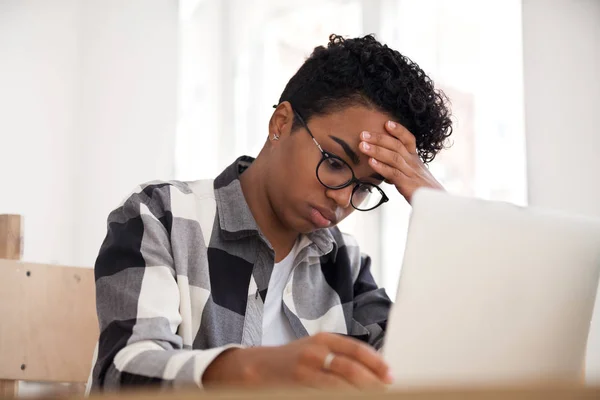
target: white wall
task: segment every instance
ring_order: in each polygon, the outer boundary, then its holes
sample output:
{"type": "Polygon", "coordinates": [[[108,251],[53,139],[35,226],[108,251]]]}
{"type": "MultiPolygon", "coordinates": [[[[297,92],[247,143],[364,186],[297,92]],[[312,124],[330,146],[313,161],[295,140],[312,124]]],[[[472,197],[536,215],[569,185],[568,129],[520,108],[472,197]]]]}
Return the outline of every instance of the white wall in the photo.
{"type": "Polygon", "coordinates": [[[1,0],[0,8],[0,213],[17,213],[25,216],[25,244],[24,259],[32,261],[92,266],[105,232],[107,215],[134,186],[143,181],[172,177],[175,130],[177,115],[177,31],[178,5],[176,0],[83,0],[1,0]]]}
{"type": "MultiPolygon", "coordinates": [[[[529,201],[531,205],[560,209],[600,217],[600,124],[598,120],[600,113],[600,0],[523,0],[525,111],[527,142],[529,201]]],[[[598,296],[588,344],[587,381],[600,383],[600,296],[598,296]]]]}
{"type": "Polygon", "coordinates": [[[78,77],[77,31],[78,27],[77,0],[31,1],[9,0],[0,2],[0,213],[24,214],[26,238],[23,255],[26,259],[39,261],[72,263],[74,259],[73,232],[75,217],[71,211],[74,205],[73,162],[74,109],[77,103],[78,77]]]}
{"type": "Polygon", "coordinates": [[[156,179],[172,179],[177,108],[178,49],[177,45],[178,23],[178,5],[176,0],[90,0],[83,4],[80,19],[80,92],[77,131],[75,138],[76,153],[75,190],[77,197],[74,212],[77,217],[75,228],[75,262],[80,265],[92,265],[106,231],[106,216],[137,184],[156,179]]]}

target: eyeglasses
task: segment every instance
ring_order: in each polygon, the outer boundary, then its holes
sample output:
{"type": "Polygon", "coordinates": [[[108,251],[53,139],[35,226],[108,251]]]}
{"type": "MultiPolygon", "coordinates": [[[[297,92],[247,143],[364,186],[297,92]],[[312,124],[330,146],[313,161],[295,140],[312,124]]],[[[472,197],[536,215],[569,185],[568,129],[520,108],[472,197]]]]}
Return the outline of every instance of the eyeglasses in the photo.
{"type": "Polygon", "coordinates": [[[308,127],[306,122],[298,112],[294,110],[295,115],[309,134],[321,153],[322,157],[316,168],[316,172],[317,178],[322,185],[333,190],[339,190],[355,184],[351,197],[351,204],[356,210],[363,211],[370,211],[389,201],[389,199],[382,190],[376,185],[358,180],[355,175],[350,165],[341,158],[333,154],[323,150],[308,127]]]}

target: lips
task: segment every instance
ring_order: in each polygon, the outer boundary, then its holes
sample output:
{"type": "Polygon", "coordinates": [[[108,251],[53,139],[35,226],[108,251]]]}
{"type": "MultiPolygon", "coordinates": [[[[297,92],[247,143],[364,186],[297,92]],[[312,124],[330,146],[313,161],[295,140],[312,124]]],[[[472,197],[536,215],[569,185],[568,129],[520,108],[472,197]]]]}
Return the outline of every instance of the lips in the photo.
{"type": "Polygon", "coordinates": [[[320,207],[312,207],[310,215],[310,218],[314,225],[318,226],[320,228],[325,228],[335,224],[336,220],[335,214],[328,210],[320,207]]]}
{"type": "Polygon", "coordinates": [[[313,224],[314,225],[319,228],[325,228],[330,226],[331,225],[331,221],[323,216],[316,208],[312,208],[310,214],[310,219],[313,224]]]}
{"type": "Polygon", "coordinates": [[[325,208],[317,207],[315,207],[324,217],[330,221],[331,221],[332,224],[336,222],[336,217],[335,213],[332,212],[325,208]]]}

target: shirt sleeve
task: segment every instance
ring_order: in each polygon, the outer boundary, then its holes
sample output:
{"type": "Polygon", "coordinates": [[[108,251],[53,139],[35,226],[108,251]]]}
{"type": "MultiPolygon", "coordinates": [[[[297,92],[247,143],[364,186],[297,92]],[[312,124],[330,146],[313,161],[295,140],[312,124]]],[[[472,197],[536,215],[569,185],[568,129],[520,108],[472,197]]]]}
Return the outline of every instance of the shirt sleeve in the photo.
{"type": "Polygon", "coordinates": [[[202,387],[202,375],[210,363],[222,352],[237,345],[227,346],[205,350],[192,350],[183,346],[183,341],[177,330],[182,320],[179,310],[180,302],[180,292],[171,251],[170,236],[173,215],[170,209],[170,190],[177,190],[165,183],[146,186],[130,196],[124,203],[109,215],[107,235],[101,247],[95,266],[96,296],[100,333],[97,359],[93,372],[93,389],[98,390],[118,389],[130,385],[187,386],[202,387]]]}
{"type": "Polygon", "coordinates": [[[386,330],[388,317],[392,304],[384,289],[377,286],[371,272],[371,259],[368,255],[362,254],[360,263],[361,263],[359,272],[354,284],[354,319],[365,327],[369,333],[368,336],[368,343],[372,346],[379,350],[383,346],[383,342],[386,330]]]}

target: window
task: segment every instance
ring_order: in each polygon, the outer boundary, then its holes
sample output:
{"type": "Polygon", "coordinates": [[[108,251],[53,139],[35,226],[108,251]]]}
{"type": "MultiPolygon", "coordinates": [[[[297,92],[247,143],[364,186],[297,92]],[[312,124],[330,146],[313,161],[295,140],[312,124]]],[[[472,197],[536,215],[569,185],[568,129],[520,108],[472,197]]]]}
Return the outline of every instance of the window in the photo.
{"type": "MultiPolygon", "coordinates": [[[[454,118],[454,131],[451,137],[452,147],[440,153],[429,168],[450,193],[526,204],[526,174],[523,111],[521,20],[521,1],[496,0],[483,2],[475,0],[411,0],[407,1],[385,1],[381,37],[392,47],[416,61],[451,99],[454,118]]],[[[409,206],[396,195],[383,210],[382,225],[382,257],[381,282],[389,283],[388,290],[393,297],[400,270],[403,245],[406,239],[409,206]]]]}
{"type": "MultiPolygon", "coordinates": [[[[377,0],[280,1],[272,0],[192,0],[181,2],[180,73],[180,97],[176,163],[178,179],[195,179],[213,177],[241,154],[257,155],[267,138],[268,120],[284,86],[315,46],[326,43],[329,34],[334,33],[352,37],[369,33],[416,61],[451,99],[455,122],[451,148],[441,153],[429,168],[451,193],[526,204],[525,148],[523,118],[521,35],[521,0],[377,0]]],[[[372,256],[374,277],[394,297],[401,264],[410,211],[410,207],[392,187],[385,187],[390,202],[373,212],[355,213],[340,225],[341,229],[355,235],[363,250],[372,256]]]]}

